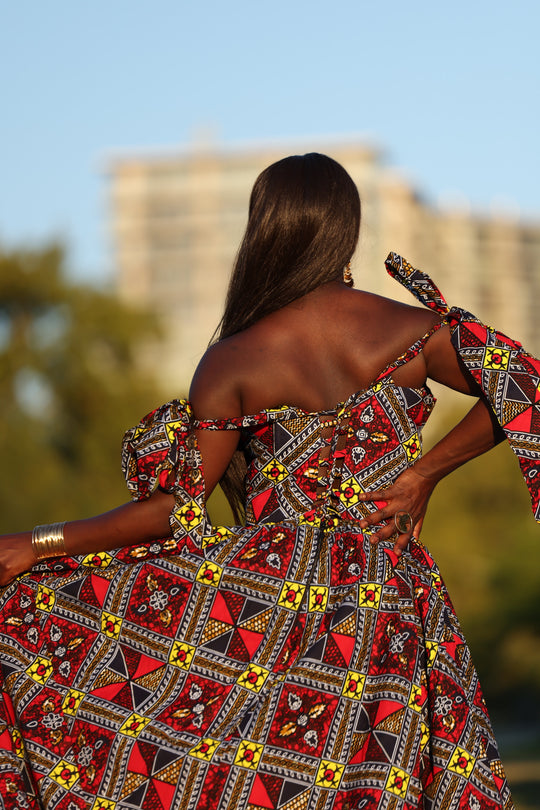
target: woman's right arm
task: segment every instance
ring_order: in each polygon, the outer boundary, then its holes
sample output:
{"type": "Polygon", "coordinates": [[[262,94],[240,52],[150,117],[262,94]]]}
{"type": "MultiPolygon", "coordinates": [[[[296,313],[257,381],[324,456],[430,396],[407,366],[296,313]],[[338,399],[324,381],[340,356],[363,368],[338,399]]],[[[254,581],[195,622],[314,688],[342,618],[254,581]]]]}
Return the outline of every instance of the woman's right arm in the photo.
{"type": "MultiPolygon", "coordinates": [[[[113,549],[171,537],[169,517],[174,505],[174,495],[158,490],[146,499],[127,503],[108,512],[86,519],[66,523],[64,529],[65,553],[68,557],[113,549]]],[[[202,360],[193,381],[190,394],[196,413],[211,418],[240,415],[240,401],[235,386],[230,383],[234,376],[230,370],[231,361],[213,347],[202,360]]],[[[202,457],[205,486],[205,498],[209,496],[225,471],[238,444],[239,432],[235,430],[207,431],[198,429],[197,436],[199,449],[202,457]]],[[[15,577],[31,568],[37,561],[32,546],[32,531],[0,536],[0,586],[4,586],[15,577]]]]}
{"type": "MultiPolygon", "coordinates": [[[[108,512],[86,519],[68,522],[64,526],[65,553],[69,556],[80,555],[113,549],[169,537],[171,533],[169,522],[169,516],[174,504],[174,495],[157,490],[150,498],[140,501],[130,502],[108,512]]],[[[6,585],[15,577],[31,568],[37,561],[32,546],[32,531],[4,535],[0,540],[0,586],[6,585]]]]}

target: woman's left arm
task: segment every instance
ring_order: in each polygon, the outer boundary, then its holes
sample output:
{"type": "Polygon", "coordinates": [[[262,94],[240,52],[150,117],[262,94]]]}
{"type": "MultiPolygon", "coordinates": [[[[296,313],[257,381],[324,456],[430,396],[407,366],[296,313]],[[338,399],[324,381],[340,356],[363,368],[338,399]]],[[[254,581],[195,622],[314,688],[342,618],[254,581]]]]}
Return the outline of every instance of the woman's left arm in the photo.
{"type": "Polygon", "coordinates": [[[504,439],[504,433],[496,421],[490,405],[480,392],[476,384],[463,368],[451,343],[449,329],[443,326],[430,338],[423,351],[427,377],[460,392],[481,397],[461,421],[418,461],[402,473],[390,487],[361,495],[360,499],[365,502],[381,501],[386,504],[360,523],[363,528],[385,521],[386,525],[373,534],[372,541],[386,540],[396,534],[395,515],[401,511],[411,516],[412,525],[409,531],[399,534],[393,548],[398,556],[412,537],[418,537],[420,532],[430,496],[438,482],[447,475],[470,460],[490,450],[504,439]]]}
{"type": "Polygon", "coordinates": [[[494,428],[492,412],[488,403],[480,398],[462,420],[417,462],[402,473],[390,487],[376,492],[365,493],[359,497],[363,501],[382,501],[386,504],[361,522],[362,529],[387,520],[387,524],[372,535],[372,543],[388,539],[397,532],[394,520],[396,513],[402,511],[408,513],[412,519],[411,530],[398,535],[393,551],[399,556],[406,547],[411,537],[419,537],[420,532],[430,497],[436,485],[447,475],[470,460],[488,451],[498,444],[504,437],[502,430],[494,428]]]}

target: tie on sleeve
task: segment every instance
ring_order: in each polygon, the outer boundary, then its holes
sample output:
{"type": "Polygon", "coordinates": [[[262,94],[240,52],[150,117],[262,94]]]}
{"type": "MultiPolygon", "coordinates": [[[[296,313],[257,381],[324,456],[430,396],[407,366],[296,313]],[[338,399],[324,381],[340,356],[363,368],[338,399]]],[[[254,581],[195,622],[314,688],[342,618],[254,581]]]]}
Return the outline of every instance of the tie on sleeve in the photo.
{"type": "Polygon", "coordinates": [[[170,524],[173,537],[177,541],[190,537],[197,546],[201,545],[200,537],[204,534],[206,518],[202,464],[195,433],[192,424],[193,420],[190,404],[185,400],[174,400],[161,406],[143,418],[139,424],[125,433],[122,448],[122,466],[127,485],[133,500],[141,500],[149,497],[156,489],[160,488],[175,495],[175,505],[170,516],[170,524]]]}

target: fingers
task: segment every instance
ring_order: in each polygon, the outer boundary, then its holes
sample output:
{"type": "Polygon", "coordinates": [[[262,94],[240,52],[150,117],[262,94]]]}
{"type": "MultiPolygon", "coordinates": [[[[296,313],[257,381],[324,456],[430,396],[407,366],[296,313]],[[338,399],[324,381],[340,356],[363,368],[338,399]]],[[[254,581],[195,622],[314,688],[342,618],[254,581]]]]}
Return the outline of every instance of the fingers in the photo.
{"type": "MultiPolygon", "coordinates": [[[[382,541],[390,540],[394,540],[394,552],[398,558],[407,547],[411,538],[418,538],[423,522],[423,518],[421,518],[405,532],[399,532],[396,523],[396,516],[403,510],[387,507],[372,513],[369,517],[361,521],[360,525],[364,529],[374,524],[385,522],[385,525],[373,532],[370,538],[370,542],[374,545],[382,541]]],[[[409,517],[409,524],[413,524],[413,519],[409,517]]]]}
{"type": "Polygon", "coordinates": [[[357,497],[361,502],[374,502],[378,506],[383,507],[387,505],[388,501],[392,496],[393,487],[389,487],[384,490],[376,490],[367,492],[359,493],[357,497]]]}
{"type": "Polygon", "coordinates": [[[419,539],[422,529],[424,520],[424,516],[422,516],[417,522],[413,528],[413,536],[415,539],[419,539]]]}
{"type": "Polygon", "coordinates": [[[399,535],[394,544],[393,550],[397,557],[401,556],[402,552],[405,551],[413,535],[409,533],[399,535]]]}

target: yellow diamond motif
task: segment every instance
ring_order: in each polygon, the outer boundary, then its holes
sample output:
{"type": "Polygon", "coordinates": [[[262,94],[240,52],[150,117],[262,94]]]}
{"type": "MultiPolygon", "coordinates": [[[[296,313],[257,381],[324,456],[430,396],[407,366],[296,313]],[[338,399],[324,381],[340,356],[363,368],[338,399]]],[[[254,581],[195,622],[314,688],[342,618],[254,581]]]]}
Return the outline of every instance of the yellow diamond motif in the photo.
{"type": "Polygon", "coordinates": [[[320,515],[316,514],[314,510],[312,510],[305,514],[299,516],[298,521],[301,524],[311,526],[316,526],[320,525],[321,521],[320,515]]]}
{"type": "Polygon", "coordinates": [[[504,370],[508,368],[511,355],[510,350],[505,349],[498,347],[486,348],[486,349],[483,361],[483,368],[494,370],[504,370]]]}
{"type": "Polygon", "coordinates": [[[222,572],[222,568],[216,564],[210,561],[205,561],[200,567],[196,576],[196,580],[204,585],[214,587],[218,587],[222,572]]]}
{"type": "Polygon", "coordinates": [[[171,664],[185,670],[189,670],[190,665],[196,650],[195,647],[184,642],[175,641],[172,646],[168,659],[171,664]]]}
{"type": "Polygon", "coordinates": [[[75,689],[69,689],[62,703],[62,709],[64,713],[73,716],[75,716],[79,706],[85,695],[84,693],[75,689]]]}
{"type": "Polygon", "coordinates": [[[261,468],[261,472],[266,478],[275,483],[278,483],[284,480],[289,474],[287,470],[280,462],[274,459],[261,468]]]}
{"type": "Polygon", "coordinates": [[[358,496],[362,491],[362,489],[354,477],[349,478],[341,484],[339,495],[340,499],[348,508],[358,502],[358,496]]]}
{"type": "Polygon", "coordinates": [[[269,674],[269,670],[255,664],[251,663],[245,671],[238,678],[237,683],[242,687],[255,692],[259,692],[267,679],[269,674]]]}
{"type": "Polygon", "coordinates": [[[190,531],[201,523],[202,519],[202,511],[196,501],[192,500],[174,512],[175,516],[180,524],[188,531],[190,531]]]}
{"type": "Polygon", "coordinates": [[[382,585],[378,583],[363,583],[359,585],[359,606],[370,608],[377,610],[380,603],[382,592],[382,585]]]}
{"type": "Polygon", "coordinates": [[[82,564],[87,567],[96,568],[105,568],[109,566],[113,560],[112,556],[106,552],[94,552],[96,553],[89,554],[84,557],[82,564]]]}
{"type": "Polygon", "coordinates": [[[116,802],[103,798],[98,797],[92,806],[92,810],[115,810],[116,806],[116,802]]]}
{"type": "Polygon", "coordinates": [[[203,537],[202,542],[203,548],[219,543],[226,539],[228,539],[233,536],[233,532],[229,531],[226,527],[220,526],[216,526],[214,530],[213,534],[203,537]]]}
{"type": "Polygon", "coordinates": [[[403,443],[403,446],[407,455],[408,459],[412,461],[416,460],[421,454],[421,442],[420,438],[417,433],[413,435],[403,443]]]}
{"type": "Polygon", "coordinates": [[[343,764],[338,763],[328,760],[322,760],[319,766],[315,782],[316,786],[328,789],[338,789],[345,767],[343,764]]]}
{"type": "Polygon", "coordinates": [[[412,684],[408,703],[408,707],[418,712],[422,711],[423,700],[422,687],[415,684],[412,684]]]}
{"type": "Polygon", "coordinates": [[[189,751],[187,755],[210,762],[214,753],[220,744],[220,742],[211,738],[202,738],[200,742],[189,751]]]}
{"type": "Polygon", "coordinates": [[[427,666],[432,667],[435,661],[438,651],[439,646],[437,642],[433,641],[426,641],[425,645],[427,653],[427,666]]]}
{"type": "Polygon", "coordinates": [[[168,440],[171,445],[173,444],[176,438],[178,431],[183,429],[183,421],[172,421],[165,424],[165,426],[168,440]]]}
{"type": "Polygon", "coordinates": [[[342,691],[343,696],[356,700],[361,700],[363,689],[366,677],[364,674],[350,670],[349,670],[346,677],[342,691]]]}
{"type": "Polygon", "coordinates": [[[36,598],[36,609],[46,612],[51,612],[55,603],[55,592],[51,589],[45,586],[39,585],[36,598]]]}
{"type": "Polygon", "coordinates": [[[120,634],[122,623],[122,618],[113,614],[103,611],[101,618],[101,630],[104,635],[110,638],[117,639],[120,634]]]}
{"type": "Polygon", "coordinates": [[[223,539],[216,534],[211,535],[207,535],[202,538],[202,547],[204,548],[212,546],[218,543],[223,539]]]}
{"type": "Polygon", "coordinates": [[[256,770],[260,761],[264,748],[262,744],[256,743],[249,740],[242,740],[238,747],[235,757],[234,762],[235,765],[253,770],[256,770]]]}
{"type": "Polygon", "coordinates": [[[133,712],[126,720],[119,729],[120,732],[130,737],[138,737],[139,735],[150,722],[150,719],[133,712]]]}
{"type": "Polygon", "coordinates": [[[459,746],[456,746],[447,769],[452,771],[467,778],[469,777],[474,767],[475,761],[475,757],[464,749],[459,746]]]}
{"type": "Polygon", "coordinates": [[[408,785],[410,780],[410,775],[404,771],[394,766],[393,766],[388,777],[385,789],[389,792],[401,798],[405,798],[406,797],[408,785]]]}
{"type": "Polygon", "coordinates": [[[52,674],[53,668],[51,661],[45,657],[37,656],[33,663],[28,667],[26,671],[29,676],[39,684],[45,684],[48,679],[52,674]]]}
{"type": "Polygon", "coordinates": [[[326,608],[328,600],[328,588],[324,586],[310,586],[309,593],[309,605],[308,610],[311,612],[324,612],[326,608]]]}
{"type": "Polygon", "coordinates": [[[79,778],[79,772],[76,765],[65,760],[60,760],[53,770],[49,774],[51,779],[64,788],[69,790],[79,778]]]}
{"type": "Polygon", "coordinates": [[[23,739],[21,734],[18,729],[14,728],[10,729],[10,734],[12,741],[14,751],[19,758],[25,758],[25,752],[23,739]]]}
{"type": "Polygon", "coordinates": [[[296,611],[300,607],[306,588],[303,584],[292,581],[285,581],[280,595],[278,601],[278,605],[285,608],[296,611]]]}
{"type": "Polygon", "coordinates": [[[421,733],[420,746],[422,752],[430,740],[430,736],[429,727],[422,721],[421,724],[421,733]]]}
{"type": "Polygon", "coordinates": [[[443,592],[442,594],[443,588],[442,580],[440,575],[432,571],[431,573],[432,587],[437,591],[440,598],[443,599],[443,592]]]}

